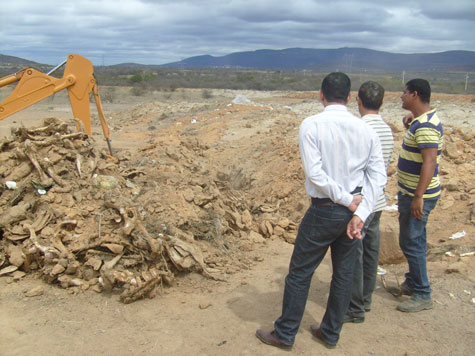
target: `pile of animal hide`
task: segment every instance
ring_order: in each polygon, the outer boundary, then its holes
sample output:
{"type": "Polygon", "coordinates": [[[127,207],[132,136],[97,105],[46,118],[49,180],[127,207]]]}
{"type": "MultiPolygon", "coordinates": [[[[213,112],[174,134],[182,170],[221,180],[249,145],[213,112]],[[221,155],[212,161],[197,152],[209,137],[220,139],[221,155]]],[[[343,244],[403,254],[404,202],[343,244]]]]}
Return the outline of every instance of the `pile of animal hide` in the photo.
{"type": "Polygon", "coordinates": [[[28,129],[23,127],[12,130],[12,136],[0,142],[0,175],[2,183],[0,189],[0,274],[19,280],[27,273],[35,273],[48,282],[76,290],[92,289],[98,292],[119,290],[121,302],[129,303],[143,297],[153,297],[164,284],[170,285],[178,271],[197,271],[210,278],[223,279],[221,275],[205,264],[201,250],[187,234],[178,229],[164,229],[150,233],[144,224],[142,206],[133,198],[139,193],[129,179],[138,173],[134,169],[121,170],[119,162],[95,148],[92,138],[80,132],[70,132],[67,125],[56,118],[45,119],[43,127],[28,129]]]}

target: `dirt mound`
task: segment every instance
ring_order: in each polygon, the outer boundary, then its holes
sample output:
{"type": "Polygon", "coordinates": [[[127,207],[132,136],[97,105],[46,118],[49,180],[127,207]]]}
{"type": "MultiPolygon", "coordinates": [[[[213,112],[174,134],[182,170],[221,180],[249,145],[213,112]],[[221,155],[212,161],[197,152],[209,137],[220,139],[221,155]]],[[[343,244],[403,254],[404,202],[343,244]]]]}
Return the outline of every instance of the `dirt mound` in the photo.
{"type": "Polygon", "coordinates": [[[1,175],[3,183],[0,193],[0,223],[2,234],[0,241],[0,274],[19,279],[27,273],[35,273],[50,283],[56,283],[73,291],[92,288],[96,292],[122,290],[121,301],[128,303],[144,296],[152,297],[163,283],[171,285],[177,272],[198,271],[210,278],[221,279],[234,270],[230,261],[236,245],[246,239],[252,244],[264,239],[256,232],[251,233],[251,228],[258,229],[242,196],[230,188],[227,174],[203,169],[201,153],[205,148],[197,141],[180,144],[179,148],[169,146],[164,149],[152,145],[143,148],[134,159],[124,151],[116,162],[109,160],[106,154],[94,148],[94,142],[85,134],[69,132],[67,125],[56,119],[47,119],[43,127],[30,129],[20,128],[15,130],[11,139],[4,140],[0,146],[1,175]],[[237,235],[238,239],[230,242],[226,235],[237,235]],[[206,251],[206,262],[202,251],[206,251]]]}

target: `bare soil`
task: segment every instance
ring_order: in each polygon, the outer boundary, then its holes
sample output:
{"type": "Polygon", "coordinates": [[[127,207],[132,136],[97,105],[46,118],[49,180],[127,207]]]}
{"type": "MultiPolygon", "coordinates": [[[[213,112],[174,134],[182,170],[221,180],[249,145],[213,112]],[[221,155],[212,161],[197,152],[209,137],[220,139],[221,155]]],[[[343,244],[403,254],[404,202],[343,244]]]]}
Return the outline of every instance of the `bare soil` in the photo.
{"type": "MultiPolygon", "coordinates": [[[[344,324],[337,350],[329,350],[311,338],[310,324],[319,323],[324,313],[331,275],[331,262],[328,255],[315,273],[305,314],[293,350],[289,353],[263,344],[253,336],[257,328],[271,329],[273,322],[280,314],[284,280],[287,270],[296,228],[308,204],[299,157],[297,137],[299,124],[307,116],[321,111],[322,107],[314,92],[264,92],[213,90],[211,97],[204,98],[202,90],[183,90],[150,93],[139,97],[132,96],[127,88],[115,88],[112,103],[104,103],[115,153],[120,159],[119,164],[142,169],[147,174],[136,179],[135,183],[155,187],[143,202],[148,214],[145,220],[150,231],[162,222],[185,229],[202,251],[208,267],[218,270],[226,276],[226,281],[213,280],[196,271],[176,273],[172,286],[162,286],[156,297],[125,305],[119,301],[119,290],[97,292],[78,288],[63,289],[57,284],[48,284],[33,272],[15,280],[8,275],[0,277],[0,355],[280,355],[286,354],[307,355],[472,355],[475,347],[475,256],[469,254],[475,250],[475,184],[473,179],[475,150],[474,122],[475,96],[433,94],[433,105],[437,107],[446,132],[446,146],[441,165],[441,177],[444,187],[440,202],[430,218],[428,228],[428,267],[433,290],[434,309],[414,314],[401,313],[394,308],[402,299],[389,295],[382,283],[393,284],[402,281],[407,266],[397,247],[397,211],[384,211],[382,218],[382,267],[388,271],[380,280],[374,294],[372,308],[363,324],[344,324]],[[217,234],[209,226],[217,219],[204,215],[202,208],[189,203],[181,195],[193,193],[195,198],[208,192],[197,189],[220,176],[228,188],[220,190],[223,199],[241,212],[250,211],[252,219],[247,225],[237,217],[217,234]],[[39,286],[43,288],[43,294],[28,298],[25,293],[39,286]],[[261,224],[267,221],[273,226],[273,233],[262,231],[261,224]],[[238,94],[251,101],[245,104],[232,103],[238,94]],[[449,238],[457,232],[466,232],[462,238],[449,238]],[[164,158],[176,155],[178,159],[173,163],[164,158]]],[[[0,137],[8,135],[11,127],[39,125],[45,117],[56,117],[72,124],[70,107],[66,97],[60,93],[53,99],[49,99],[3,120],[0,127],[0,137]]],[[[404,131],[400,122],[405,112],[400,108],[399,93],[387,93],[382,115],[392,126],[396,139],[395,162],[404,131]]],[[[387,188],[388,206],[396,204],[396,177],[392,173],[387,188]]],[[[106,148],[97,119],[93,122],[95,143],[101,150],[106,148]]],[[[349,109],[356,114],[356,106],[353,100],[349,109]]],[[[0,89],[0,101],[8,94],[0,89]]]]}

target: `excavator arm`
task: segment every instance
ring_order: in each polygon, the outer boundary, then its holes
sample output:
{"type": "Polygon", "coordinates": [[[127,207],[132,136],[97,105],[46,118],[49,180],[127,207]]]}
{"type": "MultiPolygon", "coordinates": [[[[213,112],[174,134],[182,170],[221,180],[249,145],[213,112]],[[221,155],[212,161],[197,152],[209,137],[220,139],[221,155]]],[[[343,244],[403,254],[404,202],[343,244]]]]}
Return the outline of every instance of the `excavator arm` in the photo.
{"type": "Polygon", "coordinates": [[[111,156],[113,156],[109,136],[109,129],[104,114],[98,91],[97,83],[94,75],[92,63],[87,59],[77,54],[70,54],[65,62],[66,66],[62,78],[56,78],[49,75],[64,64],[59,65],[47,74],[38,71],[32,68],[26,68],[16,73],[0,78],[0,87],[19,82],[9,96],[2,102],[0,102],[0,120],[1,120],[54,94],[67,88],[77,130],[81,132],[81,123],[86,133],[91,136],[91,121],[89,97],[92,92],[96,105],[99,117],[108,148],[111,156]]]}

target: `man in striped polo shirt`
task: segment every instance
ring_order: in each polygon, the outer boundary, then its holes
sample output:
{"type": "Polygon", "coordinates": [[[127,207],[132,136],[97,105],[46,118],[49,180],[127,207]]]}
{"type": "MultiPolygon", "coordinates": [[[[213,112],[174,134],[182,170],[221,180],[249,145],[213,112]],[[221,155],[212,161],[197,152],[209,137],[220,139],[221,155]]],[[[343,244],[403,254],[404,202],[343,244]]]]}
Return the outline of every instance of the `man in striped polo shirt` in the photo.
{"type": "Polygon", "coordinates": [[[396,309],[405,312],[416,312],[432,308],[431,290],[427,272],[426,255],[427,245],[426,226],[430,212],[434,209],[440,195],[439,164],[443,142],[443,129],[435,110],[430,107],[431,87],[425,79],[414,79],[407,82],[401,98],[402,102],[402,107],[412,113],[412,118],[403,120],[408,130],[403,140],[398,162],[398,183],[399,191],[398,195],[399,225],[400,229],[399,244],[408,262],[409,269],[399,291],[400,295],[410,295],[411,298],[400,303],[396,309]]]}
{"type": "MultiPolygon", "coordinates": [[[[383,209],[386,205],[385,196],[384,191],[379,197],[372,213],[366,220],[363,230],[363,240],[358,242],[357,255],[357,260],[355,266],[351,301],[347,312],[345,316],[344,322],[350,322],[359,323],[364,321],[365,312],[370,311],[371,307],[372,294],[376,283],[380,244],[380,219],[383,209]]],[[[384,88],[379,84],[373,81],[367,81],[360,86],[356,100],[361,118],[375,130],[380,140],[386,169],[388,168],[394,147],[394,138],[390,127],[383,120],[379,114],[379,110],[383,103],[384,93],[384,88]]]]}

